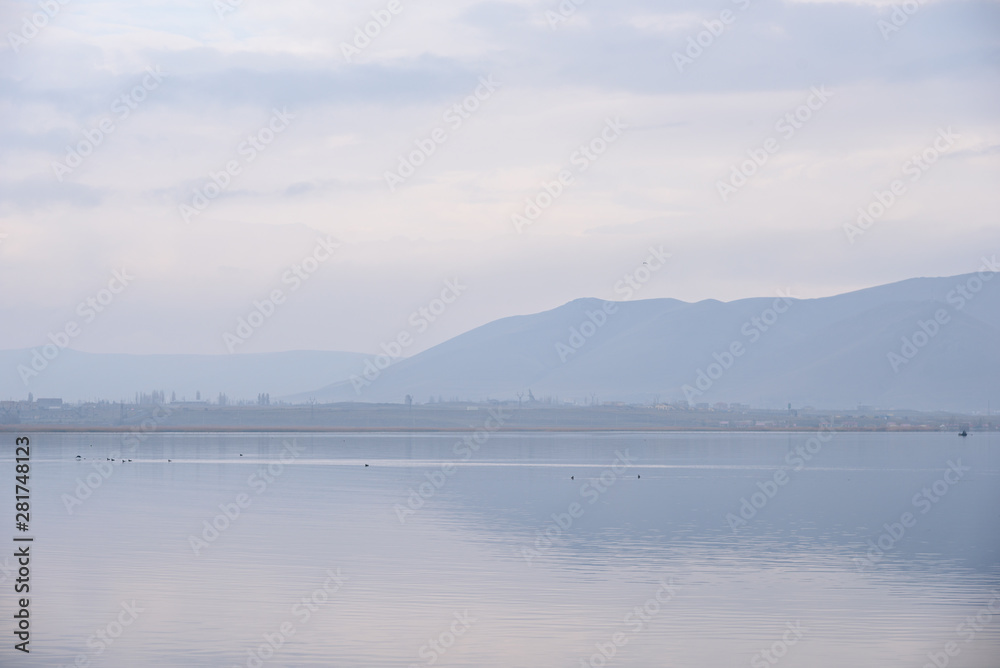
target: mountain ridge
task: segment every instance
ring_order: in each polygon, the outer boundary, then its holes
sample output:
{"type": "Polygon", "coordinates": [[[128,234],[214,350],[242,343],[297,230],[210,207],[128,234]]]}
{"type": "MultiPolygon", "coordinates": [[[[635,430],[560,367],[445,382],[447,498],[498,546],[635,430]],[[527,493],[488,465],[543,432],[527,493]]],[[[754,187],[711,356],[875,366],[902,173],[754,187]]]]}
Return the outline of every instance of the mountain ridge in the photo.
{"type": "Polygon", "coordinates": [[[87,353],[66,349],[24,384],[19,369],[30,368],[34,349],[0,351],[0,399],[51,396],[67,400],[130,399],[138,392],[163,391],[191,401],[199,390],[207,400],[226,393],[230,400],[252,400],[261,392],[291,402],[341,402],[402,403],[408,395],[417,401],[443,397],[466,400],[513,399],[528,392],[574,402],[619,401],[630,403],[741,403],[763,408],[810,405],[827,408],[853,408],[859,404],[919,410],[981,411],[989,401],[1000,406],[996,380],[1000,375],[1000,291],[996,273],[983,272],[946,277],[919,277],[820,298],[781,296],[688,302],[668,297],[617,302],[584,296],[543,312],[507,316],[481,325],[415,355],[393,361],[379,355],[331,351],[300,351],[229,355],[139,355],[87,353]]]}
{"type": "Polygon", "coordinates": [[[427,395],[470,400],[507,399],[525,390],[578,402],[597,396],[600,400],[649,403],[653,401],[738,402],[775,408],[789,404],[846,408],[862,404],[919,409],[981,410],[996,391],[992,380],[1000,371],[1000,302],[991,271],[947,277],[921,277],[820,298],[755,297],[725,302],[710,299],[691,303],[669,298],[618,302],[582,297],[547,311],[494,320],[366,377],[359,371],[350,378],[292,397],[299,400],[334,401],[402,401],[407,394],[421,401],[427,395]],[[922,341],[920,325],[944,308],[948,319],[913,357],[893,368],[889,353],[901,354],[904,338],[922,341]],[[962,303],[956,291],[979,279],[980,290],[962,303]],[[787,308],[779,314],[774,309],[787,301],[787,308]],[[730,349],[737,344],[742,353],[734,356],[730,349]]]}

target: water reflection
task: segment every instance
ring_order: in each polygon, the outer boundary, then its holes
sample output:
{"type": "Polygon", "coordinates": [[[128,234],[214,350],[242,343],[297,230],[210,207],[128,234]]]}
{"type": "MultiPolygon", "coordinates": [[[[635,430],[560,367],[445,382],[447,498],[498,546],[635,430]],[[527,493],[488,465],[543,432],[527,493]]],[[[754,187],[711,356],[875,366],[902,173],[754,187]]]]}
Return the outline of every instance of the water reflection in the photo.
{"type": "MultiPolygon", "coordinates": [[[[983,610],[1000,586],[1000,548],[997,438],[981,434],[961,442],[950,434],[838,434],[782,484],[767,484],[809,436],[802,434],[496,434],[465,462],[456,452],[457,435],[294,435],[250,435],[152,435],[95,487],[86,479],[122,445],[119,435],[37,435],[33,440],[33,651],[29,658],[2,649],[2,666],[65,665],[80,657],[91,666],[410,666],[580,666],[720,666],[773,665],[763,652],[781,651],[780,666],[924,665],[951,640],[961,645],[952,665],[995,668],[1000,649],[1000,614],[967,641],[957,625],[983,610]],[[972,469],[923,515],[912,499],[958,459],[972,469]],[[907,510],[918,518],[872,568],[860,569],[857,559],[907,510]],[[128,626],[114,626],[126,605],[140,611],[128,626]]],[[[4,609],[14,607],[9,581],[2,585],[4,609]]],[[[0,464],[4,480],[14,477],[11,457],[0,464]]]]}

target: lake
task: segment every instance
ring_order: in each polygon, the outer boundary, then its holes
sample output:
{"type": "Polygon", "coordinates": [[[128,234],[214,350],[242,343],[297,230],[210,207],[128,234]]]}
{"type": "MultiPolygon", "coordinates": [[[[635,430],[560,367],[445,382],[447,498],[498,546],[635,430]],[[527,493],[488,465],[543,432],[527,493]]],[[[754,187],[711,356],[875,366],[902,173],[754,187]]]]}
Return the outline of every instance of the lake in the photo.
{"type": "MultiPolygon", "coordinates": [[[[10,630],[0,655],[4,668],[75,665],[100,667],[511,666],[776,666],[943,666],[996,668],[1000,661],[1000,435],[975,433],[964,439],[948,433],[497,433],[483,430],[474,434],[150,434],[140,441],[123,434],[31,434],[31,525],[27,535],[14,530],[14,434],[5,434],[0,465],[10,537],[31,535],[30,656],[16,651],[10,630]]],[[[16,608],[12,548],[0,552],[0,604],[8,621],[16,608]]]]}

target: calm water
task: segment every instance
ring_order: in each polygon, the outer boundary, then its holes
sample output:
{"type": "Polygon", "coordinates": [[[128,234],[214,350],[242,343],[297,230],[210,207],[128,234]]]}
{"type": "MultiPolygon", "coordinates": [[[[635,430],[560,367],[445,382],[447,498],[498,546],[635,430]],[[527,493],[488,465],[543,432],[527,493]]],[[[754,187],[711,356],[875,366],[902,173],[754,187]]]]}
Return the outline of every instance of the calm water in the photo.
{"type": "MultiPolygon", "coordinates": [[[[925,666],[933,655],[957,667],[997,668],[1000,661],[1000,437],[981,434],[836,434],[825,444],[805,434],[617,434],[494,434],[473,454],[457,435],[152,435],[104,478],[94,467],[123,448],[121,435],[32,435],[32,654],[15,653],[9,630],[0,652],[2,667],[70,665],[75,660],[102,667],[195,666],[693,666],[925,666]],[[888,548],[868,562],[869,540],[888,548]]],[[[7,500],[0,508],[9,526],[0,539],[13,545],[13,435],[6,433],[0,475],[7,500]]],[[[14,608],[12,574],[0,570],[0,604],[8,621],[14,608]]],[[[3,548],[0,565],[10,568],[12,549],[3,548]]]]}

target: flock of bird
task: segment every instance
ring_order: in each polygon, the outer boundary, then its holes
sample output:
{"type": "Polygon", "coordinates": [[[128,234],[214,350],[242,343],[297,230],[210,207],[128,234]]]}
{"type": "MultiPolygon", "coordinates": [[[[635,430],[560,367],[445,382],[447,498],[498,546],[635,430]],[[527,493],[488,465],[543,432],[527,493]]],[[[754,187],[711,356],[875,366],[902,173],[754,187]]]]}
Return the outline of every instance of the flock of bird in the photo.
{"type": "MultiPolygon", "coordinates": [[[[121,463],[128,462],[132,462],[132,459],[127,459],[121,458],[121,463]]],[[[76,461],[81,461],[82,457],[80,455],[76,455],[76,461]]],[[[113,462],[117,460],[114,458],[106,458],[106,461],[109,461],[113,462]]],[[[575,480],[575,476],[571,474],[571,480],[575,480]]],[[[367,462],[364,465],[366,468],[370,466],[367,462]]],[[[171,464],[172,460],[169,459],[166,461],[171,464]]],[[[637,475],[637,479],[641,479],[641,475],[637,475]]],[[[245,456],[240,452],[239,457],[245,456]]]]}

